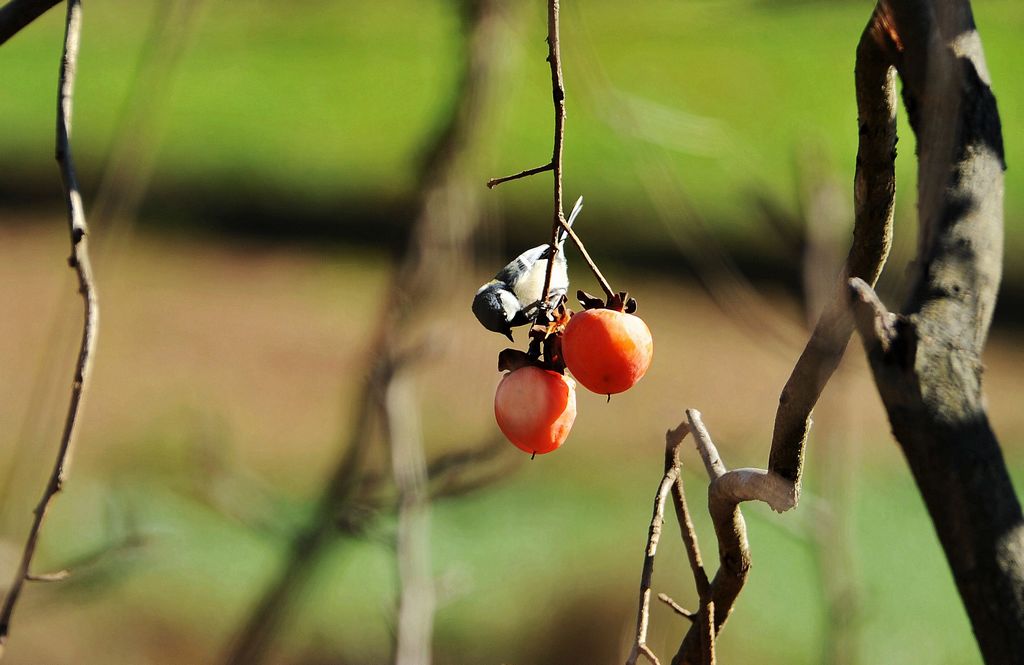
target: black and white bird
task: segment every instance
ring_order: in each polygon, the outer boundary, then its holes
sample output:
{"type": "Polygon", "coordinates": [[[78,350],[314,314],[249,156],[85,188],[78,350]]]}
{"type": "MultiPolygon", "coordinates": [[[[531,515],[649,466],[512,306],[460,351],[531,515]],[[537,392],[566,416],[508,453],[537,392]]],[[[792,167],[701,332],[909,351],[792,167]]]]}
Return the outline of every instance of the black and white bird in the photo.
{"type": "MultiPolygon", "coordinates": [[[[489,330],[503,334],[513,341],[512,328],[530,323],[536,315],[539,308],[551,246],[544,244],[527,250],[510,262],[476,292],[473,302],[472,310],[482,325],[489,330]]],[[[548,295],[548,303],[555,303],[566,294],[569,284],[566,259],[563,249],[564,243],[568,235],[565,229],[561,229],[556,240],[557,251],[554,261],[548,295]]],[[[567,221],[567,226],[571,227],[582,208],[583,198],[579,197],[567,221]]]]}

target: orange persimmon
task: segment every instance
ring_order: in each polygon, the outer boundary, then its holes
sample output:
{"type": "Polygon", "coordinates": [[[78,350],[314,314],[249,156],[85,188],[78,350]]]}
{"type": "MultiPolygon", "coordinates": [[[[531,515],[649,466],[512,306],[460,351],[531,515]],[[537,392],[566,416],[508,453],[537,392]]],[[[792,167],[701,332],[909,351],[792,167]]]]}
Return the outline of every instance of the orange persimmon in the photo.
{"type": "Polygon", "coordinates": [[[579,383],[594,393],[610,395],[626,391],[643,377],[650,365],[653,353],[653,342],[649,328],[640,317],[611,309],[590,309],[573,315],[566,327],[562,338],[562,353],[565,364],[579,383]]]}
{"type": "Polygon", "coordinates": [[[533,454],[545,454],[558,448],[566,439],[575,419],[576,413],[575,381],[557,372],[526,365],[506,374],[498,385],[494,403],[495,416],[499,427],[508,440],[525,452],[533,454]]]}

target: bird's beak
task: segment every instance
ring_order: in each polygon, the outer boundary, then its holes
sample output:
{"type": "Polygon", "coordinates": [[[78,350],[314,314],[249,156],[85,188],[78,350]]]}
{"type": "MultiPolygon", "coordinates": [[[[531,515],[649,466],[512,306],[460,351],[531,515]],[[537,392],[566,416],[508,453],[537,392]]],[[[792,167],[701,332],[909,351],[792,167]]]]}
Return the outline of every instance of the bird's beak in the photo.
{"type": "Polygon", "coordinates": [[[512,342],[514,343],[515,341],[513,337],[512,331],[509,327],[504,333],[507,338],[512,342]]]}

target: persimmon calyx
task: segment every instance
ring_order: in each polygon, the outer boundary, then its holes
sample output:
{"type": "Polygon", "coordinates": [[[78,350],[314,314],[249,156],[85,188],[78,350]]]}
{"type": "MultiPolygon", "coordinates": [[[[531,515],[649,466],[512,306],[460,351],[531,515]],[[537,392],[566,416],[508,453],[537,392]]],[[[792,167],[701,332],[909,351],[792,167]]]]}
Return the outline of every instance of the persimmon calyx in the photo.
{"type": "Polygon", "coordinates": [[[543,340],[536,340],[538,348],[534,349],[532,343],[529,353],[513,348],[506,348],[498,354],[498,372],[513,371],[525,366],[531,366],[564,374],[565,366],[562,355],[561,340],[561,334],[551,336],[543,340]]]}
{"type": "Polygon", "coordinates": [[[630,314],[634,313],[637,309],[637,301],[633,298],[625,291],[621,291],[611,296],[605,301],[582,290],[577,290],[577,298],[584,310],[597,309],[609,309],[630,314]]]}

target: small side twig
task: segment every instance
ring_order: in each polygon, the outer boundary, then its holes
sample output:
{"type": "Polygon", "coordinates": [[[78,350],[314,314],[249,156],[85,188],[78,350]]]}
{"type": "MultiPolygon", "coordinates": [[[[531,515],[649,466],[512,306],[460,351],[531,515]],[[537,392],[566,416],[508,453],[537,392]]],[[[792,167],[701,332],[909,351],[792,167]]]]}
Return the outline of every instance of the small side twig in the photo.
{"type": "Polygon", "coordinates": [[[874,290],[863,280],[856,278],[849,280],[850,294],[855,322],[862,338],[877,346],[883,353],[887,353],[896,335],[894,325],[895,315],[888,311],[878,297],[874,290]]]}
{"type": "Polygon", "coordinates": [[[657,598],[671,609],[675,613],[692,622],[696,620],[696,614],[678,604],[677,602],[665,593],[658,593],[657,598]]]}
{"type": "Polygon", "coordinates": [[[34,574],[27,574],[25,580],[31,582],[40,582],[45,583],[62,581],[66,579],[71,575],[70,570],[64,569],[52,573],[34,574]]]}
{"type": "Polygon", "coordinates": [[[503,177],[489,179],[486,186],[491,189],[503,183],[527,177],[548,171],[554,170],[554,162],[550,162],[545,165],[521,171],[515,174],[503,177]]]}
{"type": "Polygon", "coordinates": [[[59,80],[57,114],[56,158],[60,167],[67,209],[71,243],[71,254],[67,262],[76,272],[84,307],[82,334],[78,357],[75,368],[69,406],[54,466],[40,501],[34,511],[34,517],[14,579],[0,611],[0,656],[9,634],[11,618],[24,583],[32,578],[30,568],[44,520],[52,500],[61,490],[67,476],[80,408],[91,372],[93,354],[95,347],[99,313],[88,250],[88,232],[70,144],[72,101],[80,38],[82,14],[80,0],[68,0],[65,27],[65,33],[59,80]]]}

